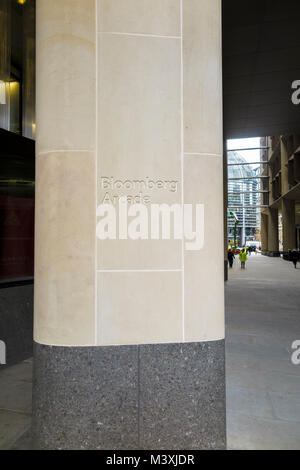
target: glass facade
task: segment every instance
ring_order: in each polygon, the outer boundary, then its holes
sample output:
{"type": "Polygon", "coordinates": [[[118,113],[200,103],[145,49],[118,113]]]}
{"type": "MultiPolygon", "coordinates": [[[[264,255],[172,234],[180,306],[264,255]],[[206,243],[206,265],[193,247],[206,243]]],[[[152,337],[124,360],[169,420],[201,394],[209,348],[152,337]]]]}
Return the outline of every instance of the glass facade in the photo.
{"type": "Polygon", "coordinates": [[[34,240],[34,207],[35,185],[35,147],[34,143],[35,133],[35,0],[0,0],[0,31],[1,35],[0,48],[0,197],[0,287],[7,283],[27,281],[33,278],[34,240]]]}
{"type": "Polygon", "coordinates": [[[18,0],[0,0],[0,30],[1,34],[0,49],[0,128],[5,129],[9,131],[29,138],[34,139],[35,135],[35,0],[26,0],[22,2],[18,0]]]}
{"type": "MultiPolygon", "coordinates": [[[[239,221],[237,228],[237,239],[239,246],[243,245],[248,241],[256,240],[256,235],[259,228],[260,212],[259,207],[261,203],[260,192],[260,178],[254,179],[260,175],[260,168],[248,164],[247,160],[236,151],[228,151],[228,209],[235,214],[239,221]]],[[[232,217],[228,217],[228,240],[232,241],[234,237],[234,231],[235,219],[232,217]]]]}

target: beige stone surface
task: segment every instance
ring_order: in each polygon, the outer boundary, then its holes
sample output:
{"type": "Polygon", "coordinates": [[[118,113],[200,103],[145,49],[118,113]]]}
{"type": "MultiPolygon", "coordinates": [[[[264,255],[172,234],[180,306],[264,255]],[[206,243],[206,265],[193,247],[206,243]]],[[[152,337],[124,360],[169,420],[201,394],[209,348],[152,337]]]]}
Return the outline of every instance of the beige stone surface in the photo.
{"type": "Polygon", "coordinates": [[[207,156],[185,156],[185,190],[184,203],[204,204],[205,208],[204,230],[204,248],[199,251],[185,251],[185,341],[199,341],[216,340],[224,338],[224,276],[223,243],[223,203],[222,186],[223,170],[221,157],[207,156]]]}
{"type": "Polygon", "coordinates": [[[183,72],[184,78],[184,129],[185,153],[203,153],[222,154],[222,59],[221,36],[221,0],[183,0],[183,60],[184,68],[183,72]]]}
{"type": "Polygon", "coordinates": [[[174,270],[181,269],[182,265],[182,245],[181,241],[175,240],[107,240],[103,241],[98,241],[98,270],[150,269],[168,269],[174,270]]]}
{"type": "MultiPolygon", "coordinates": [[[[98,148],[98,203],[102,202],[106,191],[101,191],[101,177],[112,177],[116,180],[145,180],[147,177],[152,180],[175,181],[179,184],[176,192],[166,190],[152,191],[142,190],[142,196],[149,195],[153,203],[181,203],[181,148],[180,121],[181,117],[180,100],[180,43],[175,39],[170,39],[100,35],[99,42],[98,107],[99,111],[98,148]]],[[[98,241],[98,269],[177,269],[182,267],[181,244],[177,241],[98,241]]],[[[109,191],[110,196],[123,194],[138,195],[140,191],[109,191]]]]}
{"type": "Polygon", "coordinates": [[[95,0],[50,0],[37,0],[36,10],[37,18],[37,32],[39,41],[43,41],[55,36],[59,36],[63,34],[70,36],[74,36],[90,42],[94,42],[95,30],[95,0]]]}
{"type": "Polygon", "coordinates": [[[83,150],[93,150],[95,137],[95,17],[94,0],[85,0],[78,2],[71,0],[54,0],[50,2],[46,0],[38,0],[37,5],[37,99],[36,107],[37,119],[37,149],[38,153],[56,150],[78,149],[83,150]]]}
{"type": "Polygon", "coordinates": [[[180,174],[180,112],[180,42],[175,39],[169,39],[107,35],[99,35],[98,51],[98,162],[99,176],[108,176],[134,178],[139,177],[154,176],[162,178],[180,174]]]}
{"type": "Polygon", "coordinates": [[[35,299],[35,339],[41,343],[64,345],[92,345],[97,334],[99,344],[132,344],[164,342],[213,340],[224,337],[223,267],[222,158],[210,154],[222,154],[221,47],[221,0],[183,0],[183,109],[181,100],[182,88],[181,40],[164,36],[180,36],[180,0],[81,0],[37,0],[37,177],[35,299]],[[96,203],[100,203],[103,196],[99,178],[173,180],[178,182],[178,192],[153,191],[151,202],[166,203],[180,203],[182,186],[182,113],[184,108],[184,152],[200,154],[185,157],[185,202],[205,203],[205,248],[198,252],[185,252],[185,308],[183,313],[182,272],[173,272],[182,268],[182,246],[180,241],[96,241],[96,203]],[[170,272],[96,272],[96,270],[174,270],[170,272]],[[99,32],[96,36],[96,2],[99,32]]]}
{"type": "Polygon", "coordinates": [[[35,340],[43,344],[76,345],[94,344],[95,288],[95,196],[94,153],[63,152],[37,156],[36,163],[37,182],[36,191],[36,232],[35,255],[35,340]]]}
{"type": "MultiPolygon", "coordinates": [[[[171,236],[171,240],[151,240],[151,204],[146,204],[148,212],[148,228],[149,240],[118,240],[97,240],[98,269],[178,269],[182,269],[182,244],[181,240],[174,240],[174,233],[173,214],[170,218],[171,236]]],[[[160,204],[181,204],[181,178],[178,178],[178,188],[177,192],[171,192],[167,190],[143,191],[143,195],[148,195],[151,199],[151,203],[160,204]]],[[[139,194],[139,191],[113,191],[109,191],[110,195],[116,195],[120,197],[123,195],[132,195],[139,194]]],[[[103,201],[104,191],[99,191],[99,202],[103,201]]],[[[118,205],[116,202],[115,209],[118,215],[118,205]]],[[[128,226],[133,218],[129,217],[128,226]]],[[[130,204],[127,206],[129,211],[130,204]]]]}
{"type": "Polygon", "coordinates": [[[180,0],[98,0],[98,31],[112,32],[133,33],[174,36],[180,36],[180,0]]]}
{"type": "Polygon", "coordinates": [[[178,342],[182,341],[182,308],[181,273],[157,272],[129,272],[125,273],[98,273],[98,341],[100,345],[158,343],[178,342]]]}

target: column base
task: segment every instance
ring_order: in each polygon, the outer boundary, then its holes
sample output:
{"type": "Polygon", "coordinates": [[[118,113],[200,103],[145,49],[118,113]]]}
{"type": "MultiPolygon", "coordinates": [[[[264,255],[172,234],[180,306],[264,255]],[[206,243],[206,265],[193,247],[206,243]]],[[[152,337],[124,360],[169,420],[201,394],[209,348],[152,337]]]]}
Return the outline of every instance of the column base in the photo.
{"type": "Polygon", "coordinates": [[[102,347],[58,347],[35,344],[33,431],[36,449],[99,449],[112,450],[149,449],[154,450],[167,449],[171,450],[222,449],[226,448],[225,376],[224,341],[213,342],[102,347]]]}

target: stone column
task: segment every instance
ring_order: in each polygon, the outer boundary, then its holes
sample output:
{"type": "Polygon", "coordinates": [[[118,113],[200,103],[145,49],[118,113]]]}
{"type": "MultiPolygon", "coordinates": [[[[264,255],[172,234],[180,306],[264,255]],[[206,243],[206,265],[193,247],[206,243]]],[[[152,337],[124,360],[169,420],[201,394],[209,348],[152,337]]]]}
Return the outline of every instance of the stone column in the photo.
{"type": "Polygon", "coordinates": [[[264,252],[268,251],[268,214],[264,213],[261,213],[261,244],[262,252],[264,252]]]}
{"type": "Polygon", "coordinates": [[[282,224],[283,246],[283,251],[287,251],[295,249],[296,246],[295,233],[296,232],[295,227],[296,223],[295,219],[296,215],[295,206],[295,200],[282,199],[282,224]]]}
{"type": "Polygon", "coordinates": [[[286,146],[281,136],[280,143],[281,149],[281,193],[282,195],[286,194],[289,190],[288,171],[287,162],[288,164],[288,154],[286,146]]]}
{"type": "Polygon", "coordinates": [[[22,135],[35,140],[35,129],[36,125],[35,108],[35,88],[36,90],[35,81],[35,66],[36,62],[35,57],[35,1],[33,0],[28,1],[22,6],[23,10],[23,35],[22,39],[23,43],[23,63],[22,96],[23,102],[22,106],[23,116],[23,128],[22,135]]]}
{"type": "Polygon", "coordinates": [[[224,280],[227,281],[228,279],[228,177],[227,154],[227,145],[226,140],[224,140],[223,161],[223,196],[224,202],[223,200],[224,214],[224,280]]]}
{"type": "Polygon", "coordinates": [[[223,258],[223,181],[221,51],[221,0],[85,0],[37,0],[37,193],[36,240],[35,341],[34,434],[39,448],[86,449],[208,449],[225,447],[224,307],[223,258]],[[125,235],[114,240],[99,239],[100,204],[104,202],[118,209],[124,195],[130,208],[132,201],[142,202],[148,210],[151,204],[202,204],[204,208],[204,242],[202,248],[195,251],[187,250],[186,240],[162,239],[127,239],[125,235]]]}
{"type": "Polygon", "coordinates": [[[269,212],[268,219],[268,251],[270,252],[277,251],[279,250],[279,246],[278,225],[278,210],[276,209],[269,209],[268,212],[269,212]]]}

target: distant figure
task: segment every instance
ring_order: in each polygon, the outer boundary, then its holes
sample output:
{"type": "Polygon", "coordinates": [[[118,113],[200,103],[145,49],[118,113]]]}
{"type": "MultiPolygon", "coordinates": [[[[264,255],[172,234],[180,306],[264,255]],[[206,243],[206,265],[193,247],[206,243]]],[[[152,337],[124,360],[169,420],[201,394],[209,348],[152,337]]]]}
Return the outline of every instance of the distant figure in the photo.
{"type": "Polygon", "coordinates": [[[248,246],[250,247],[247,247],[249,256],[251,256],[252,250],[252,246],[248,246]]]}
{"type": "Polygon", "coordinates": [[[297,269],[297,262],[298,262],[300,257],[300,253],[295,250],[291,251],[290,249],[289,251],[289,259],[294,265],[295,269],[297,269]]]}
{"type": "Polygon", "coordinates": [[[230,268],[234,267],[233,266],[233,262],[235,258],[235,256],[232,250],[230,248],[228,251],[228,260],[230,268]]]}
{"type": "Polygon", "coordinates": [[[241,264],[241,269],[245,269],[245,265],[247,260],[247,252],[246,248],[243,248],[239,255],[239,257],[241,264]]]}

